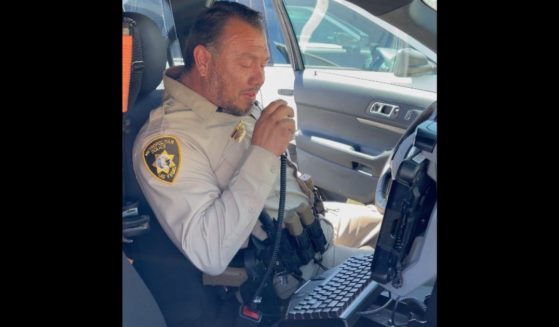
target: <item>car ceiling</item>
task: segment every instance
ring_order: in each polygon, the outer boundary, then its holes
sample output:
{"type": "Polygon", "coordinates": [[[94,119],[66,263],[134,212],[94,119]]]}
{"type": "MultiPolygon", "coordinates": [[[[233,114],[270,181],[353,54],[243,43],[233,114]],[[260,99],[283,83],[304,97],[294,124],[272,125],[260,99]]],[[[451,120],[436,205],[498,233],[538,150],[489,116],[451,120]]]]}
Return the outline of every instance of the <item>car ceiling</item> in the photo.
{"type": "MultiPolygon", "coordinates": [[[[421,0],[346,0],[359,6],[400,29],[418,40],[431,49],[436,53],[437,47],[437,37],[436,12],[426,6],[421,4],[421,0]]],[[[208,5],[216,1],[214,0],[170,0],[173,11],[179,39],[183,40],[183,35],[187,33],[193,18],[208,5]]]]}

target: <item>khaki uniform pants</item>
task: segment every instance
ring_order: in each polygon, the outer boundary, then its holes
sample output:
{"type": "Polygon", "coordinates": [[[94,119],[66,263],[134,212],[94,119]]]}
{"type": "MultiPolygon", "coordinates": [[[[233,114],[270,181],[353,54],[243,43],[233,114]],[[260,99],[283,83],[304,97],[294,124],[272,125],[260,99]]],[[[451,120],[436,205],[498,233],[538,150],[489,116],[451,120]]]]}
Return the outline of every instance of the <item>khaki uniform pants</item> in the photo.
{"type": "MultiPolygon", "coordinates": [[[[330,244],[327,250],[323,253],[322,264],[327,268],[332,268],[343,262],[351,256],[363,254],[367,255],[372,253],[377,242],[382,220],[382,216],[373,205],[360,205],[347,203],[333,202],[324,202],[324,206],[326,210],[322,224],[325,235],[330,244]]],[[[317,265],[312,262],[300,268],[303,273],[303,278],[308,279],[324,271],[317,265]]]]}

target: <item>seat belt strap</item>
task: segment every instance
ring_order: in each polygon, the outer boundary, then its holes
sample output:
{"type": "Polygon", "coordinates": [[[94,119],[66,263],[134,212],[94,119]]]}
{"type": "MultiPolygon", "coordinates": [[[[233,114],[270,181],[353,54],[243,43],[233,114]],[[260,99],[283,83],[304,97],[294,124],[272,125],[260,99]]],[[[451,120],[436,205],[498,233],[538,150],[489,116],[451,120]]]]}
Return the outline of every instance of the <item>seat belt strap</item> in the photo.
{"type": "Polygon", "coordinates": [[[128,108],[128,102],[131,72],[132,58],[132,53],[133,41],[128,24],[123,24],[122,35],[122,112],[127,112],[128,108]]]}
{"type": "Polygon", "coordinates": [[[123,20],[123,112],[125,112],[133,106],[137,97],[141,90],[141,83],[143,74],[144,66],[141,37],[136,29],[136,22],[128,17],[124,17],[123,20]],[[125,35],[125,31],[127,31],[127,35],[125,35]],[[124,101],[125,97],[127,101],[124,101]],[[128,91],[128,94],[125,96],[128,91]]]}

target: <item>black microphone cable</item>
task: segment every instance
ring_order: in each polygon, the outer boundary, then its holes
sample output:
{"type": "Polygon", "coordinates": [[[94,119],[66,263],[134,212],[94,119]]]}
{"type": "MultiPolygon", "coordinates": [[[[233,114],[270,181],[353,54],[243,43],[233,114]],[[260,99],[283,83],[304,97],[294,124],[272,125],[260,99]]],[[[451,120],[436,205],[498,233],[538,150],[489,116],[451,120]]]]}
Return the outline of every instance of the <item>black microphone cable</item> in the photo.
{"type": "Polygon", "coordinates": [[[253,297],[253,299],[250,305],[252,310],[256,310],[257,305],[262,301],[260,294],[274,270],[274,266],[277,259],[280,247],[281,236],[282,228],[284,217],[285,203],[286,189],[286,155],[285,153],[280,156],[280,192],[277,224],[277,228],[274,241],[274,245],[271,259],[268,266],[265,274],[253,297]]]}

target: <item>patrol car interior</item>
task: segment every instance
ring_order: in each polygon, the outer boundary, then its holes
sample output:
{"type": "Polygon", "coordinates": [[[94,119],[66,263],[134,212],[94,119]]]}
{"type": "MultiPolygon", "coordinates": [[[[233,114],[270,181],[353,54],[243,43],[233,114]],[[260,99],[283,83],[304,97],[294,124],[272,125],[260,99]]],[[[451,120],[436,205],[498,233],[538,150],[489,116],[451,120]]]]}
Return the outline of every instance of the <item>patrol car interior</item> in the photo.
{"type": "MultiPolygon", "coordinates": [[[[376,318],[358,322],[358,326],[391,326],[397,321],[406,321],[407,326],[436,326],[436,249],[436,94],[418,91],[411,95],[396,87],[385,87],[372,82],[370,88],[354,84],[350,78],[326,70],[306,69],[290,24],[284,24],[292,36],[284,50],[294,59],[292,65],[295,71],[295,100],[298,106],[297,158],[300,169],[311,174],[325,192],[367,203],[374,203],[385,215],[376,251],[371,269],[373,278],[386,289],[373,303],[376,318]],[[420,180],[429,180],[427,196],[409,200],[428,204],[427,209],[403,212],[404,191],[416,188],[420,180]],[[421,168],[409,168],[417,177],[402,181],[400,170],[402,165],[409,165],[423,157],[421,168]],[[405,190],[394,196],[398,188],[405,190]],[[386,220],[387,214],[394,216],[386,220]],[[392,151],[398,147],[403,150],[392,151]]],[[[134,175],[131,161],[132,148],[135,136],[149,116],[149,112],[162,104],[163,92],[160,86],[165,65],[173,62],[168,46],[173,39],[182,39],[194,16],[214,1],[195,0],[162,1],[171,6],[176,26],[170,32],[176,36],[163,35],[155,22],[144,14],[124,11],[123,18],[130,18],[133,22],[125,21],[135,39],[130,73],[129,100],[123,118],[123,326],[167,326],[166,322],[181,303],[169,303],[169,297],[162,294],[155,280],[160,276],[160,268],[169,272],[184,264],[178,258],[183,256],[165,236],[144,198],[134,175]],[[160,260],[145,260],[160,254],[157,247],[175,255],[172,263],[164,263],[160,260]]],[[[385,1],[352,1],[393,23],[406,20],[418,1],[402,0],[389,4],[385,1]]],[[[402,29],[422,36],[417,38],[436,49],[436,27],[407,22],[402,29]]],[[[269,0],[284,16],[284,22],[288,19],[281,1],[269,0]]],[[[376,51],[385,61],[396,55],[377,47],[376,51]]],[[[169,276],[165,283],[186,283],[178,276],[169,276]]]]}

